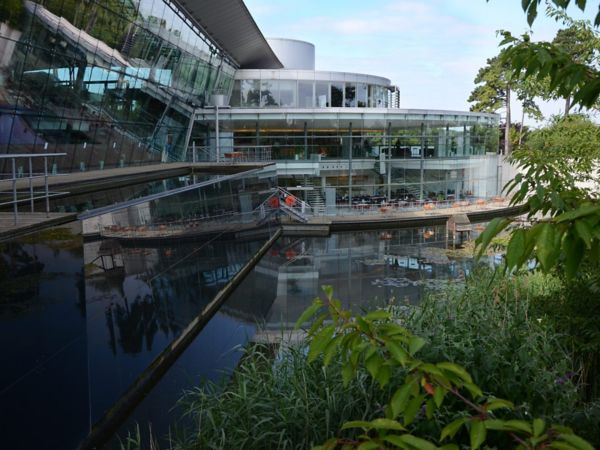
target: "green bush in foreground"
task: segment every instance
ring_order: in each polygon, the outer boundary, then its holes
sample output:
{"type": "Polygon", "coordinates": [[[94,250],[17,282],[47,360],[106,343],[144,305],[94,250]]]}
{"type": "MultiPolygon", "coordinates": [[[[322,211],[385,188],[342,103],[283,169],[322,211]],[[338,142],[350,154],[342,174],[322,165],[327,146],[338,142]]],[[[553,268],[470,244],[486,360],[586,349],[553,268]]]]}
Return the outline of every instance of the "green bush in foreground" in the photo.
{"type": "MultiPolygon", "coordinates": [[[[537,275],[517,277],[516,285],[502,277],[486,274],[469,280],[464,290],[449,290],[439,295],[431,295],[421,308],[413,309],[396,306],[371,314],[383,318],[374,321],[373,326],[400,324],[428,340],[419,352],[423,361],[453,361],[466,367],[481,390],[511,399],[514,403],[513,411],[495,410],[498,420],[510,417],[531,423],[531,416],[541,416],[548,422],[559,422],[578,425],[577,432],[598,427],[598,421],[592,423],[589,411],[578,406],[577,375],[569,354],[561,347],[561,337],[553,329],[546,317],[537,316],[531,309],[531,297],[547,293],[553,284],[537,275]]],[[[377,350],[380,359],[371,360],[363,366],[357,362],[363,357],[356,357],[357,371],[351,375],[345,349],[333,349],[324,343],[323,356],[308,363],[304,349],[285,348],[274,361],[256,348],[250,350],[231,381],[226,386],[208,385],[188,394],[182,402],[193,426],[184,429],[172,443],[172,448],[309,448],[339,434],[344,423],[350,420],[371,421],[385,416],[386,405],[410,375],[410,369],[391,365],[384,349],[377,350]],[[370,377],[374,372],[379,382],[370,377]]],[[[464,404],[446,393],[441,407],[432,412],[433,404],[421,411],[421,403],[411,423],[406,425],[413,435],[436,443],[443,428],[454,420],[468,419],[454,438],[466,445],[470,445],[470,427],[482,430],[467,418],[481,414],[465,411],[464,404]]],[[[518,445],[505,433],[485,429],[489,444],[505,449],[518,445]]],[[[558,448],[578,448],[563,440],[552,444],[558,448]]],[[[428,400],[427,388],[419,382],[420,395],[428,400]]],[[[356,439],[360,434],[347,430],[344,438],[356,439]]],[[[313,342],[310,359],[319,353],[313,342]]],[[[490,427],[503,427],[499,422],[491,422],[490,427]]],[[[515,427],[526,427],[523,422],[513,422],[515,427]]],[[[330,339],[341,339],[338,331],[330,339]]],[[[329,331],[334,323],[324,322],[329,331]]]]}

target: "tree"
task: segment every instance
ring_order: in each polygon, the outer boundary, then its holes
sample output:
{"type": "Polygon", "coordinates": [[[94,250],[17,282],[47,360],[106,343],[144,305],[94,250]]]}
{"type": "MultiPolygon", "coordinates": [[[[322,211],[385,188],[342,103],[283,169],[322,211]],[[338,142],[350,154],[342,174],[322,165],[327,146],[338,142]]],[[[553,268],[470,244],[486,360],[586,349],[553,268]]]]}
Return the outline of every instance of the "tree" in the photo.
{"type": "Polygon", "coordinates": [[[5,22],[13,26],[18,24],[23,14],[24,10],[24,4],[23,0],[2,0],[0,3],[0,23],[5,22]]]}
{"type": "MultiPolygon", "coordinates": [[[[537,8],[543,1],[550,2],[560,8],[565,9],[570,5],[572,0],[522,0],[522,7],[527,16],[527,20],[530,26],[532,25],[535,20],[537,16],[537,8]]],[[[574,2],[580,10],[585,11],[587,4],[587,0],[574,0],[574,2]]],[[[595,19],[594,26],[600,26],[600,7],[595,19]]]]}
{"type": "MultiPolygon", "coordinates": [[[[597,163],[600,159],[600,128],[582,115],[574,115],[554,120],[551,126],[532,133],[524,146],[512,155],[512,161],[522,170],[506,187],[507,192],[513,194],[511,205],[526,204],[528,217],[534,224],[530,227],[518,227],[512,231],[506,254],[506,269],[511,270],[520,268],[533,258],[537,260],[541,269],[547,272],[557,268],[569,279],[584,275],[581,268],[586,266],[596,268],[600,265],[600,196],[594,184],[597,180],[597,163]]],[[[494,219],[477,240],[480,255],[496,235],[512,223],[511,219],[494,219]]],[[[598,271],[594,269],[595,278],[600,281],[598,271]]]]}
{"type": "Polygon", "coordinates": [[[510,131],[511,117],[510,98],[511,100],[511,77],[510,66],[506,65],[499,56],[487,60],[486,66],[480,69],[474,81],[477,85],[469,97],[468,101],[475,104],[471,107],[471,111],[488,112],[496,112],[504,106],[506,109],[505,140],[504,154],[510,154],[511,149],[509,135],[510,131]]]}
{"type": "Polygon", "coordinates": [[[511,99],[513,91],[523,106],[523,123],[525,114],[540,119],[542,115],[540,110],[534,100],[538,93],[538,86],[527,79],[522,77],[518,74],[513,73],[511,65],[506,61],[501,52],[498,56],[487,60],[487,65],[480,69],[474,81],[477,85],[467,100],[475,104],[471,107],[471,111],[496,112],[504,106],[506,110],[506,116],[504,146],[504,153],[508,155],[511,151],[511,99]]]}

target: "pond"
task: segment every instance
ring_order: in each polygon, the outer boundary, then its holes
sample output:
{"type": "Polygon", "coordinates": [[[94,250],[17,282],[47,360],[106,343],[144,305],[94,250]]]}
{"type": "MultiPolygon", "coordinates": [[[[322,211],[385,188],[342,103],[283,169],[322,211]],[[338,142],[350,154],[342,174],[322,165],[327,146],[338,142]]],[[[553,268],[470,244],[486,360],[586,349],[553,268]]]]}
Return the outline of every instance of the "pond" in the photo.
{"type": "MultiPolygon", "coordinates": [[[[211,240],[177,243],[123,245],[110,239],[84,242],[73,229],[59,228],[0,245],[0,344],[6,363],[0,377],[0,418],[6,431],[4,441],[7,448],[75,448],[84,436],[160,352],[171,343],[213,297],[266,242],[266,237],[249,240],[211,240]]],[[[157,436],[165,434],[178,413],[173,407],[183,390],[199,385],[203,379],[217,380],[235,368],[241,355],[240,349],[251,340],[261,340],[264,335],[291,328],[301,313],[321,291],[322,285],[331,285],[346,307],[357,311],[390,301],[417,303],[427,289],[438,289],[464,278],[472,266],[469,258],[448,256],[444,227],[419,228],[334,234],[328,237],[297,238],[285,237],[278,239],[123,426],[120,435],[136,423],[151,423],[157,436]]]]}

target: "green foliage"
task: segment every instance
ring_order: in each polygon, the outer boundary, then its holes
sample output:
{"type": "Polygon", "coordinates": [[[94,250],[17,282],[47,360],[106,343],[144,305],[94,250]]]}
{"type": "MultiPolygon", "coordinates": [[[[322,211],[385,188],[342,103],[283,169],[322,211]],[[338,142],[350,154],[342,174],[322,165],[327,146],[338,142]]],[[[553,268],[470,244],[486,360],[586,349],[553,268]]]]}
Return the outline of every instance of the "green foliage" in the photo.
{"type": "Polygon", "coordinates": [[[22,17],[24,10],[24,0],[2,0],[0,3],[0,23],[5,22],[12,26],[17,26],[22,17]]]}
{"type": "MultiPolygon", "coordinates": [[[[549,127],[532,133],[525,146],[513,153],[512,160],[521,171],[504,189],[512,196],[511,205],[526,204],[529,218],[535,223],[530,227],[513,230],[506,254],[507,270],[519,269],[534,257],[540,264],[540,268],[547,272],[557,267],[563,269],[568,279],[577,276],[580,265],[585,261],[597,266],[600,255],[600,206],[598,194],[593,188],[584,186],[582,182],[595,182],[596,161],[600,158],[600,129],[581,115],[558,119],[549,127]]],[[[510,224],[510,219],[495,219],[477,239],[479,257],[496,235],[510,224]]]]}
{"type": "MultiPolygon", "coordinates": [[[[527,16],[527,20],[530,26],[531,26],[537,17],[538,11],[538,7],[542,2],[544,0],[522,0],[522,5],[523,9],[527,16]]],[[[548,3],[553,3],[557,7],[565,9],[572,3],[576,4],[580,10],[585,11],[587,0],[548,0],[548,3]]],[[[596,26],[600,25],[600,12],[596,15],[595,24],[596,26]]]]}
{"type": "MultiPolygon", "coordinates": [[[[366,366],[370,375],[383,388],[388,386],[394,372],[401,371],[404,375],[403,383],[392,395],[383,410],[384,416],[370,421],[356,421],[345,424],[343,429],[358,428],[363,430],[350,437],[332,438],[319,447],[323,449],[350,448],[366,449],[385,448],[419,449],[426,448],[460,448],[455,444],[447,444],[439,447],[447,438],[454,439],[458,433],[468,431],[471,449],[477,449],[488,440],[488,432],[501,432],[510,437],[514,445],[522,449],[551,448],[593,449],[591,445],[567,428],[557,425],[547,426],[542,419],[528,420],[513,419],[503,414],[504,410],[512,411],[515,407],[511,402],[487,395],[475,384],[470,374],[462,366],[449,362],[429,363],[415,356],[426,343],[423,339],[414,335],[397,322],[390,311],[378,311],[362,316],[352,317],[351,312],[341,309],[341,302],[333,297],[331,288],[326,288],[326,312],[318,315],[316,321],[319,325],[309,330],[309,361],[325,355],[333,346],[341,359],[344,369],[342,373],[343,384],[347,386],[362,366],[366,366]],[[445,403],[456,401],[464,406],[465,416],[445,425],[437,442],[420,438],[411,433],[409,428],[422,409],[428,420],[432,420],[445,403]],[[333,324],[323,325],[323,314],[333,324]]],[[[313,307],[311,311],[315,317],[321,308],[322,300],[316,300],[319,309],[313,307]]]]}
{"type": "Polygon", "coordinates": [[[225,385],[208,383],[184,395],[180,405],[184,411],[183,422],[194,424],[193,428],[185,427],[176,433],[170,448],[179,450],[188,449],[240,449],[244,448],[279,449],[305,449],[315,445],[338,431],[342,424],[351,420],[366,420],[376,415],[380,404],[378,398],[384,395],[366,373],[359,374],[345,387],[339,381],[342,375],[343,366],[335,362],[325,369],[321,363],[307,364],[304,348],[288,347],[274,361],[272,353],[267,347],[254,346],[249,348],[232,377],[225,385]]]}
{"type": "Polygon", "coordinates": [[[507,92],[510,82],[510,77],[509,66],[502,62],[500,58],[497,56],[487,60],[486,66],[480,69],[474,81],[477,86],[470,95],[467,101],[475,104],[471,106],[471,111],[496,112],[505,106],[507,96],[507,92]]]}

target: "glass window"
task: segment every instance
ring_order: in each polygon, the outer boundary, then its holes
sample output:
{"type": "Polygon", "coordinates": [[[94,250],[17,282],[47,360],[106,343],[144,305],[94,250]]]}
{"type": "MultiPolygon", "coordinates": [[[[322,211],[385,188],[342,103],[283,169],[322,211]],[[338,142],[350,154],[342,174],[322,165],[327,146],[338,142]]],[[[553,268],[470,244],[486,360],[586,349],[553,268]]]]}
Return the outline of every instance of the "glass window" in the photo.
{"type": "Polygon", "coordinates": [[[260,84],[259,80],[242,80],[241,84],[242,106],[245,107],[259,107],[260,91],[260,84]]]}
{"type": "Polygon", "coordinates": [[[285,107],[297,107],[296,94],[296,86],[297,82],[294,80],[280,80],[280,106],[285,107]]]}
{"type": "Polygon", "coordinates": [[[343,83],[332,83],[331,86],[331,106],[334,107],[342,107],[343,105],[343,91],[344,87],[343,83]]]}
{"type": "Polygon", "coordinates": [[[363,108],[367,106],[368,90],[368,86],[365,84],[357,84],[356,89],[356,106],[359,107],[363,108]]]}
{"type": "Polygon", "coordinates": [[[279,102],[279,97],[278,80],[261,80],[261,93],[260,106],[263,107],[278,106],[279,102]]]}
{"type": "Polygon", "coordinates": [[[311,81],[298,81],[298,106],[301,108],[314,108],[313,101],[314,96],[313,93],[313,89],[314,83],[311,81]]]}
{"type": "Polygon", "coordinates": [[[234,107],[239,107],[241,102],[241,84],[240,80],[235,80],[232,92],[230,101],[230,105],[234,107]]]}
{"type": "Polygon", "coordinates": [[[347,107],[356,107],[356,85],[354,84],[346,83],[345,89],[345,93],[344,106],[347,107]]]}
{"type": "Polygon", "coordinates": [[[325,82],[315,82],[315,106],[319,108],[325,108],[330,106],[329,83],[325,82]]]}

